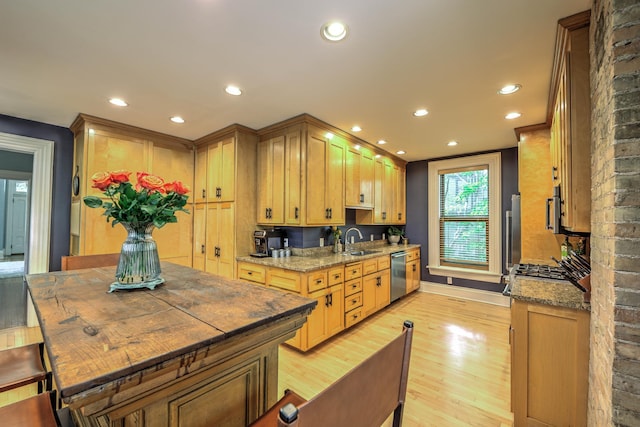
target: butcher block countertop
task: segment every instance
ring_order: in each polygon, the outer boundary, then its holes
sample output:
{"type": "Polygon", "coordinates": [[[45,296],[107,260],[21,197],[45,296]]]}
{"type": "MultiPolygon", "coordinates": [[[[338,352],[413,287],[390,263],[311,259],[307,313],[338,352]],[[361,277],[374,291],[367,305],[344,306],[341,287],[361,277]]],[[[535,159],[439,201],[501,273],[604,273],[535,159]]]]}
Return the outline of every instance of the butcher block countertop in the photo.
{"type": "MultiPolygon", "coordinates": [[[[157,378],[164,370],[173,369],[169,376],[174,379],[194,371],[219,352],[223,354],[234,343],[253,339],[245,347],[262,345],[276,335],[280,342],[293,335],[316,305],[316,301],[289,293],[224,278],[185,267],[162,262],[162,272],[165,282],[154,290],[121,291],[107,293],[115,274],[115,267],[111,267],[28,275],[27,280],[44,338],[59,392],[64,401],[76,408],[103,399],[100,410],[118,400],[112,397],[128,387],[133,388],[144,382],[146,378],[157,378]]],[[[225,354],[225,360],[233,359],[233,354],[225,354]]]]}

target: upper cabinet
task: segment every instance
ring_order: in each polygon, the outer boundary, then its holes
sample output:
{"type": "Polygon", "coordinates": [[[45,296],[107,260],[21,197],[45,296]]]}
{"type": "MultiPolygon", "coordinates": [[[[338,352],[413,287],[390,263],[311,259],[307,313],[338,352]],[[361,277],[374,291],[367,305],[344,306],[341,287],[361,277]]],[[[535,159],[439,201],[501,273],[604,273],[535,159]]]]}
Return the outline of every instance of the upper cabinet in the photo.
{"type": "MultiPolygon", "coordinates": [[[[71,126],[74,136],[74,171],[80,179],[77,193],[72,193],[71,235],[70,255],[87,255],[119,252],[126,237],[125,229],[117,224],[114,228],[103,215],[104,209],[89,209],[82,201],[83,197],[89,195],[105,197],[103,193],[92,187],[91,177],[97,172],[124,170],[132,172],[131,178],[135,181],[135,172],[146,172],[160,176],[167,182],[179,180],[191,187],[193,180],[193,170],[194,154],[192,142],[187,140],[114,122],[91,116],[80,114],[71,126]]],[[[153,233],[161,259],[190,266],[192,262],[192,219],[188,214],[178,213],[178,223],[168,224],[153,233]]]]}
{"type": "Polygon", "coordinates": [[[214,202],[233,201],[235,193],[235,140],[232,136],[223,140],[208,144],[199,148],[196,152],[196,178],[194,192],[195,202],[214,202]]]}
{"type": "Polygon", "coordinates": [[[364,213],[356,215],[359,223],[376,224],[405,224],[405,162],[383,152],[376,152],[374,147],[319,120],[305,114],[272,126],[260,131],[258,163],[258,223],[264,225],[312,226],[345,224],[345,208],[351,208],[364,213]]]}
{"type": "Polygon", "coordinates": [[[549,106],[551,129],[551,140],[552,178],[554,186],[559,186],[562,205],[561,225],[570,232],[590,232],[590,202],[591,198],[590,145],[590,109],[589,50],[589,26],[590,12],[586,11],[559,21],[558,26],[555,57],[549,106]]]}

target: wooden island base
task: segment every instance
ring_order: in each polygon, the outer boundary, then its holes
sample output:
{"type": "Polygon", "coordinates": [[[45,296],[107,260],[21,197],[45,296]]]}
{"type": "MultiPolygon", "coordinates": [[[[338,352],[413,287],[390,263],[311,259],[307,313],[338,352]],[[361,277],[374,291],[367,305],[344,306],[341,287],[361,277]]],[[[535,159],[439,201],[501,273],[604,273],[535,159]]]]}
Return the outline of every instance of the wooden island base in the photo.
{"type": "Polygon", "coordinates": [[[59,395],[70,410],[77,425],[84,427],[177,426],[184,427],[214,426],[245,427],[277,401],[278,345],[294,336],[316,303],[312,300],[239,281],[226,279],[177,265],[162,263],[166,283],[152,291],[144,290],[106,294],[116,267],[28,275],[27,280],[38,316],[59,395]]]}

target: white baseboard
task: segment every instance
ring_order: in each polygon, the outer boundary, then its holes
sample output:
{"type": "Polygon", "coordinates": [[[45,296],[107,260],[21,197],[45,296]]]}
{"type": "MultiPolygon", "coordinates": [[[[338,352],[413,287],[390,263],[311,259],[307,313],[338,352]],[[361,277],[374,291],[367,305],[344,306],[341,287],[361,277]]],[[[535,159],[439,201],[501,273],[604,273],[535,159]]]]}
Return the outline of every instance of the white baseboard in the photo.
{"type": "Polygon", "coordinates": [[[0,249],[0,259],[4,259],[4,249],[0,249]]]}
{"type": "Polygon", "coordinates": [[[421,282],[419,291],[424,292],[448,296],[458,298],[476,301],[507,307],[510,307],[510,298],[501,293],[475,289],[457,286],[447,285],[429,282],[421,282]]]}

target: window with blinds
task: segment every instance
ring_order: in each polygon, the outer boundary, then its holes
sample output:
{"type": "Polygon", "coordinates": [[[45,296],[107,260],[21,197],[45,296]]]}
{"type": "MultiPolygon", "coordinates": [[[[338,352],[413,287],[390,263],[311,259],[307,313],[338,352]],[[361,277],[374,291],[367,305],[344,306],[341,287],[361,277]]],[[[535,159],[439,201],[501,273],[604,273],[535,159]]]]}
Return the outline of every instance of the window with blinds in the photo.
{"type": "Polygon", "coordinates": [[[489,165],[479,165],[465,168],[438,170],[439,184],[439,215],[440,265],[481,270],[489,270],[489,237],[490,233],[489,210],[489,165]]]}

